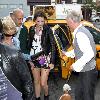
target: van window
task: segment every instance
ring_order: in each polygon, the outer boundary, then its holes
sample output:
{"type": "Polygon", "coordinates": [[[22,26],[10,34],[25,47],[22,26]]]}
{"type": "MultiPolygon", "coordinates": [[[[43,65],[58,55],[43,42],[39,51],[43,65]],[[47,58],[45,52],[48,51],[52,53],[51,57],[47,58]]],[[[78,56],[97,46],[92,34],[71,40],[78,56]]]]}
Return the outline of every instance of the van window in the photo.
{"type": "Polygon", "coordinates": [[[93,35],[95,43],[98,44],[100,44],[100,32],[93,28],[88,26],[85,26],[91,33],[93,35]]]}
{"type": "Polygon", "coordinates": [[[65,50],[69,47],[70,43],[68,42],[70,42],[68,38],[69,38],[68,34],[68,30],[66,29],[65,31],[64,26],[61,30],[61,28],[56,29],[54,34],[58,42],[59,46],[61,50],[65,50]],[[67,38],[66,36],[67,34],[67,38]],[[62,29],[63,29],[63,30],[62,31],[62,29]]]}

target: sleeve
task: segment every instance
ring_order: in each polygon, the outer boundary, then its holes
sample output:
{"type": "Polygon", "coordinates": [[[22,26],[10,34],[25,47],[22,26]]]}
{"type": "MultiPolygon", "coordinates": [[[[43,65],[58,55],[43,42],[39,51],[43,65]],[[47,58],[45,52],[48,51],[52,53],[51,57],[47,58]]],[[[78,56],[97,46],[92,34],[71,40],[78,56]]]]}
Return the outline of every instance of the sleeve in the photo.
{"type": "Polygon", "coordinates": [[[31,51],[32,43],[32,42],[34,38],[35,31],[34,30],[34,26],[31,26],[29,29],[28,42],[27,46],[31,51]]]}
{"type": "Polygon", "coordinates": [[[50,39],[51,49],[51,56],[50,63],[54,64],[55,62],[55,42],[52,29],[50,27],[49,32],[49,39],[50,37],[49,41],[50,39]]]}
{"type": "Polygon", "coordinates": [[[23,53],[28,54],[29,54],[29,51],[27,47],[28,37],[28,30],[23,24],[23,28],[22,26],[19,37],[20,44],[20,48],[23,53]]]}
{"type": "Polygon", "coordinates": [[[18,73],[22,84],[22,88],[23,92],[22,91],[22,96],[24,100],[33,100],[33,85],[31,75],[29,71],[28,67],[24,59],[23,58],[21,53],[19,51],[18,53],[18,57],[16,59],[16,65],[17,63],[16,68],[18,73]]]}

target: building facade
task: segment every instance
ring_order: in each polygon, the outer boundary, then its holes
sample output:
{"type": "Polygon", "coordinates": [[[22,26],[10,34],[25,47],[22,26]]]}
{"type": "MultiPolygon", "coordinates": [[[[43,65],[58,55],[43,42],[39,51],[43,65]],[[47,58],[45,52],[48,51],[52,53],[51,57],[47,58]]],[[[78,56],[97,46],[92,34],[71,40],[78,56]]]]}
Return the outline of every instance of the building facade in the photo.
{"type": "MultiPolygon", "coordinates": [[[[20,8],[23,9],[25,16],[28,16],[33,14],[33,6],[36,5],[49,5],[53,3],[54,4],[58,4],[63,2],[64,1],[66,5],[67,4],[70,4],[75,3],[82,4],[86,2],[87,0],[0,0],[0,17],[3,17],[9,15],[10,12],[12,12],[12,10],[16,8],[20,8]]],[[[100,0],[90,0],[94,2],[98,1],[100,0]]]]}
{"type": "Polygon", "coordinates": [[[0,0],[0,17],[3,17],[9,15],[9,13],[13,11],[14,10],[12,9],[19,8],[23,9],[25,16],[29,16],[30,14],[30,6],[27,5],[27,0],[0,0]]]}

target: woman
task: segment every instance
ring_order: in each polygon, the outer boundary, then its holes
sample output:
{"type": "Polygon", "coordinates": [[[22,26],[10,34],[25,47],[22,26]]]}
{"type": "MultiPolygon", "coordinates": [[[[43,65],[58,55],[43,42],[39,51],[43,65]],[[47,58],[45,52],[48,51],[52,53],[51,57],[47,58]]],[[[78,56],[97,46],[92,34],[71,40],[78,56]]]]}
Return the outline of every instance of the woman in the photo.
{"type": "Polygon", "coordinates": [[[40,94],[42,87],[44,90],[44,100],[49,100],[48,88],[48,84],[47,83],[48,77],[50,70],[50,69],[54,68],[55,54],[55,44],[53,34],[51,28],[49,27],[45,24],[46,18],[45,14],[43,12],[39,11],[35,13],[34,18],[35,25],[31,27],[30,26],[29,33],[29,43],[30,51],[30,55],[33,55],[32,59],[33,58],[32,62],[30,62],[31,67],[34,80],[35,90],[36,100],[40,100],[40,94]],[[37,55],[37,59],[36,57],[35,55],[37,55]]]}
{"type": "Polygon", "coordinates": [[[29,72],[29,70],[24,59],[23,58],[23,57],[20,51],[18,50],[16,45],[13,39],[14,34],[15,36],[16,30],[16,26],[12,20],[11,17],[8,16],[3,18],[1,23],[3,27],[2,26],[3,34],[3,38],[1,39],[0,46],[0,100],[33,100],[33,88],[31,76],[29,72]]]}
{"type": "Polygon", "coordinates": [[[17,48],[18,50],[20,48],[18,43],[16,42],[16,38],[14,36],[17,32],[16,26],[14,22],[13,21],[10,16],[6,16],[8,17],[4,17],[2,21],[3,27],[3,37],[1,41],[2,43],[9,46],[13,46],[17,48]]]}
{"type": "Polygon", "coordinates": [[[0,42],[2,38],[2,31],[3,27],[1,19],[0,20],[0,42]]]}

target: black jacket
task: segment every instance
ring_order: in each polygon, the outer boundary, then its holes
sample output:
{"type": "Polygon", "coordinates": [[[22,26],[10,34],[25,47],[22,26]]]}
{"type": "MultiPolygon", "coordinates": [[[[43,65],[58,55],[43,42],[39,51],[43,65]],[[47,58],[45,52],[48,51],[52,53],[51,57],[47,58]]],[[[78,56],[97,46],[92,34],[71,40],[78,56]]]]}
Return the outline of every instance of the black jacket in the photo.
{"type": "Polygon", "coordinates": [[[31,76],[28,68],[26,64],[26,63],[22,57],[21,53],[17,50],[14,48],[7,46],[6,46],[2,44],[0,44],[0,52],[2,61],[0,62],[3,62],[3,65],[5,62],[5,66],[1,66],[2,69],[7,78],[12,84],[15,88],[21,92],[23,97],[23,100],[33,100],[33,86],[31,76]]]}
{"type": "MultiPolygon", "coordinates": [[[[50,63],[54,64],[55,62],[55,42],[53,34],[53,32],[49,26],[45,25],[44,24],[41,38],[41,45],[45,54],[48,55],[51,51],[51,56],[50,63]]],[[[28,47],[30,49],[31,49],[33,40],[34,40],[35,30],[35,26],[31,26],[33,27],[30,27],[29,32],[28,47]]]]}
{"type": "Polygon", "coordinates": [[[28,30],[26,26],[24,25],[22,25],[22,27],[20,31],[19,38],[20,44],[20,48],[22,53],[29,54],[30,52],[28,48],[27,49],[27,44],[28,34],[28,30]]]}

